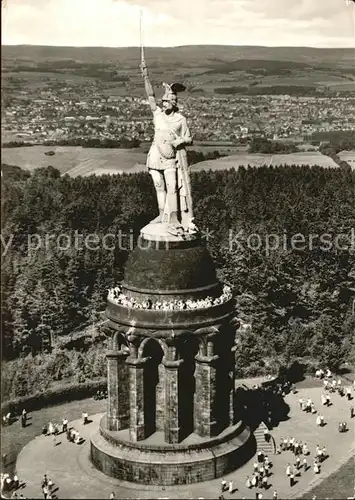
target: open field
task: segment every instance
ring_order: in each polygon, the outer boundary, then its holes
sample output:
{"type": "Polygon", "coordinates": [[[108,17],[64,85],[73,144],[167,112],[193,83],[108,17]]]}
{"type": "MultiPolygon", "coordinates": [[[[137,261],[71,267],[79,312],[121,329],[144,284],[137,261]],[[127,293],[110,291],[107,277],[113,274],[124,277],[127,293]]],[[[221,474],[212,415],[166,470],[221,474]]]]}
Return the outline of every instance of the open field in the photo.
{"type": "Polygon", "coordinates": [[[345,161],[350,165],[352,170],[355,170],[355,150],[351,150],[353,151],[342,151],[338,153],[338,158],[339,156],[340,160],[345,161]]]}
{"type": "Polygon", "coordinates": [[[48,146],[34,146],[32,147],[4,148],[2,151],[2,162],[8,164],[18,166],[24,169],[31,170],[40,167],[46,167],[50,165],[59,170],[63,174],[68,173],[71,177],[93,175],[130,173],[145,170],[146,155],[138,149],[109,149],[87,148],[68,146],[46,147],[48,146]],[[44,155],[50,151],[54,151],[56,155],[50,156],[44,155]]]}
{"type": "Polygon", "coordinates": [[[235,168],[242,166],[260,167],[264,165],[271,165],[275,166],[282,165],[290,165],[294,164],[299,165],[318,165],[327,168],[340,168],[331,158],[320,153],[320,152],[313,151],[311,152],[303,152],[287,154],[255,154],[241,153],[213,160],[204,161],[193,166],[193,171],[207,170],[211,169],[216,170],[235,168]]]}
{"type": "MultiPolygon", "coordinates": [[[[50,147],[42,146],[33,146],[31,147],[6,148],[2,149],[2,162],[11,165],[18,166],[24,169],[31,170],[40,167],[46,167],[50,165],[59,170],[62,174],[66,173],[73,177],[80,176],[129,173],[145,171],[146,153],[139,149],[113,149],[87,148],[67,146],[50,147]],[[50,156],[44,155],[49,151],[54,151],[56,155],[50,156]]],[[[236,154],[215,160],[207,160],[192,166],[192,171],[209,170],[207,169],[220,170],[245,166],[258,167],[266,165],[317,165],[327,168],[340,168],[330,157],[317,152],[304,152],[288,154],[277,154],[273,155],[263,154],[249,154],[245,152],[238,152],[232,147],[228,148],[236,154]]],[[[211,151],[220,148],[211,146],[211,151]]]]}

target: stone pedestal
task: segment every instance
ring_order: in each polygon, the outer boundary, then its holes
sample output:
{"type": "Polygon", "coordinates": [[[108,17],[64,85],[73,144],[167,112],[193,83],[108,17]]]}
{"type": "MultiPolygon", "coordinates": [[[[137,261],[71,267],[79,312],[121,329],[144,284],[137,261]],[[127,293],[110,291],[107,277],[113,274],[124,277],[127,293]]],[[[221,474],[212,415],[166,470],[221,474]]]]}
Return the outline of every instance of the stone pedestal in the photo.
{"type": "Polygon", "coordinates": [[[120,292],[125,296],[124,304],[132,303],[130,308],[110,295],[106,311],[108,323],[114,337],[120,335],[130,355],[126,360],[116,347],[108,356],[109,403],[107,416],[102,420],[98,436],[92,439],[91,454],[93,463],[106,474],[120,479],[145,484],[174,485],[217,478],[243,464],[255,451],[255,443],[249,429],[237,417],[234,396],[234,381],[231,322],[235,314],[233,298],[223,293],[223,285],[218,282],[213,262],[207,250],[196,234],[182,239],[178,234],[169,235],[170,226],[157,224],[143,228],[139,244],[129,256],[120,292]],[[127,399],[130,415],[120,409],[118,366],[125,367],[129,384],[127,399]],[[144,303],[149,303],[151,307],[140,307],[144,303]]]}

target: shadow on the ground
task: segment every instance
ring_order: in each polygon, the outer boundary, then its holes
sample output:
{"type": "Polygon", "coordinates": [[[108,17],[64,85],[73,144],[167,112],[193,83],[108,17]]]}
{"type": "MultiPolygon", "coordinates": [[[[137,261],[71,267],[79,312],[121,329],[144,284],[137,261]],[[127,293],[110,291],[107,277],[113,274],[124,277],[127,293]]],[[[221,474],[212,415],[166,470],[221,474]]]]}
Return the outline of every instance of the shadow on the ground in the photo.
{"type": "Polygon", "coordinates": [[[295,395],[297,391],[294,386],[295,383],[305,380],[306,365],[295,360],[290,367],[280,367],[278,376],[274,379],[265,382],[260,386],[256,386],[252,389],[246,386],[239,387],[236,392],[237,406],[242,409],[242,418],[254,431],[263,421],[271,429],[278,426],[280,422],[288,420],[289,416],[290,407],[284,400],[285,395],[292,391],[295,395]]]}
{"type": "Polygon", "coordinates": [[[278,426],[280,422],[288,420],[288,414],[290,410],[290,406],[286,404],[282,395],[274,392],[271,388],[265,388],[261,387],[250,389],[246,387],[239,387],[236,392],[237,403],[237,407],[241,409],[241,416],[243,420],[251,429],[253,432],[263,421],[270,429],[278,426]]]}

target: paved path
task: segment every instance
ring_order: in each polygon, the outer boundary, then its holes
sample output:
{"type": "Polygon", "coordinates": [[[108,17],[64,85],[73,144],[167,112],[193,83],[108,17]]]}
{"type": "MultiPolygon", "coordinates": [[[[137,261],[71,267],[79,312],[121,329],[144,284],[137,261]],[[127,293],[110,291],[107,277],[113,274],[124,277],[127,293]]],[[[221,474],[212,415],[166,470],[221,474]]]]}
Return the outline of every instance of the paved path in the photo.
{"type": "MultiPolygon", "coordinates": [[[[220,479],[188,486],[164,487],[156,487],[137,485],[118,481],[108,477],[93,468],[89,460],[89,437],[96,432],[102,413],[89,417],[94,421],[85,426],[79,421],[75,421],[71,424],[78,430],[85,440],[85,444],[79,445],[68,442],[65,435],[59,435],[56,447],[51,437],[39,436],[26,445],[18,456],[17,469],[19,476],[27,485],[23,492],[27,498],[42,498],[40,483],[45,472],[56,484],[58,498],[109,498],[110,492],[114,492],[117,498],[150,498],[154,499],[193,498],[217,498],[220,494],[220,479]]],[[[337,395],[332,395],[333,404],[330,408],[321,407],[320,400],[321,389],[317,387],[311,388],[300,388],[297,394],[286,395],[285,402],[290,406],[289,419],[280,423],[272,432],[277,444],[282,437],[294,437],[306,442],[313,455],[316,444],[325,445],[330,456],[322,465],[321,475],[315,477],[312,468],[297,478],[297,482],[292,489],[285,475],[286,464],[294,460],[290,451],[270,457],[274,465],[270,479],[272,486],[266,491],[262,491],[264,499],[272,498],[273,490],[277,490],[279,498],[298,498],[343,464],[354,452],[354,429],[350,419],[349,407],[354,401],[349,402],[337,395]],[[299,409],[298,401],[300,397],[310,397],[325,416],[326,425],[322,428],[316,426],[315,415],[306,414],[299,409]],[[339,434],[336,426],[340,420],[347,422],[350,429],[347,433],[339,434]]],[[[255,498],[256,489],[248,490],[245,486],[246,475],[251,475],[253,459],[232,474],[224,476],[226,480],[232,479],[238,489],[232,494],[224,493],[225,498],[255,498]]]]}

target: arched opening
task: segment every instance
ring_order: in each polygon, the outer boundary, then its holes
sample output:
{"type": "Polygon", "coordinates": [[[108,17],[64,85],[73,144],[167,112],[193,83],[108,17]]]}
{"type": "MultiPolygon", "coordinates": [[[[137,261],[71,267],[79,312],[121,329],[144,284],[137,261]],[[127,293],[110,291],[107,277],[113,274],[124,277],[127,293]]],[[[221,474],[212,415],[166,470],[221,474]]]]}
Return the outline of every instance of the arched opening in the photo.
{"type": "Polygon", "coordinates": [[[146,437],[148,437],[159,429],[160,414],[162,409],[164,412],[164,401],[160,401],[164,395],[164,385],[161,379],[162,370],[160,368],[163,355],[163,350],[160,344],[156,339],[148,338],[143,341],[140,347],[140,355],[142,358],[149,357],[144,368],[144,411],[145,433],[146,437]]]}
{"type": "Polygon", "coordinates": [[[185,360],[180,367],[178,389],[179,393],[178,395],[179,407],[180,437],[181,441],[192,433],[194,429],[194,397],[196,390],[196,385],[194,373],[195,371],[195,357],[198,351],[199,345],[199,339],[190,335],[189,337],[180,341],[178,347],[179,358],[185,360]]]}

